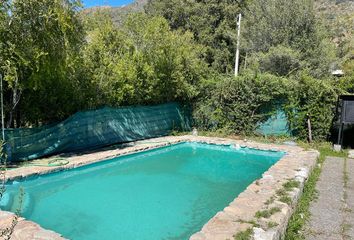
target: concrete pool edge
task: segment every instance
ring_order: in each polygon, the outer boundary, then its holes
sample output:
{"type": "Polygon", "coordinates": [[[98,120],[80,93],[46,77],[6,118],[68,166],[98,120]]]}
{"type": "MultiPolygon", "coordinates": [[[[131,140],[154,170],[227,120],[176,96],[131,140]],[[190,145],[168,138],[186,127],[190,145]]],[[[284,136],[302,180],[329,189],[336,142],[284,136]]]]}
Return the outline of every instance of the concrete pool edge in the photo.
{"type": "MultiPolygon", "coordinates": [[[[125,148],[119,149],[108,150],[69,157],[69,164],[64,166],[52,167],[32,166],[19,168],[15,170],[11,170],[6,173],[7,180],[15,180],[75,168],[86,165],[107,160],[116,157],[142,151],[165,146],[182,142],[198,142],[221,145],[238,144],[243,147],[247,147],[262,150],[273,150],[287,152],[284,156],[264,174],[262,178],[254,182],[222,211],[218,212],[213,218],[206,223],[202,229],[191,237],[192,240],[207,239],[233,239],[234,235],[251,227],[255,227],[249,222],[254,221],[254,216],[257,211],[261,211],[270,206],[265,204],[282,186],[285,182],[296,178],[300,183],[299,187],[294,189],[291,193],[292,204],[288,205],[276,200],[272,204],[281,210],[267,219],[256,219],[262,224],[257,224],[257,227],[253,228],[255,234],[255,239],[279,239],[286,229],[286,225],[297,199],[301,194],[303,185],[316,162],[319,153],[316,151],[305,151],[299,147],[270,144],[265,144],[248,141],[243,141],[223,138],[207,137],[185,136],[169,136],[154,139],[138,141],[133,144],[128,144],[125,148]],[[270,220],[278,225],[271,228],[266,228],[267,224],[270,220]]],[[[31,237],[46,235],[45,239],[62,239],[59,234],[40,228],[38,224],[22,219],[20,219],[21,224],[15,227],[14,232],[15,239],[27,239],[31,237]]],[[[0,211],[0,224],[5,223],[6,217],[9,218],[10,213],[0,211]]]]}
{"type": "Polygon", "coordinates": [[[15,223],[13,222],[16,218],[15,214],[10,212],[2,211],[0,209],[0,231],[4,234],[0,235],[0,239],[9,239],[5,237],[11,236],[11,240],[26,240],[30,239],[61,240],[65,239],[59,234],[53,231],[44,229],[38,224],[20,217],[16,221],[16,225],[11,235],[9,231],[11,231],[11,225],[15,223]]]}
{"type": "Polygon", "coordinates": [[[252,142],[251,144],[240,144],[245,146],[265,150],[272,150],[285,151],[287,154],[283,157],[267,171],[263,173],[262,178],[255,181],[226,207],[206,223],[201,230],[190,237],[190,240],[219,240],[234,239],[235,234],[247,231],[249,229],[253,230],[250,235],[251,239],[260,240],[274,240],[283,239],[286,230],[287,224],[294,210],[298,200],[302,193],[303,187],[309,175],[316,164],[320,152],[313,150],[306,151],[298,147],[282,146],[256,143],[252,142]],[[300,184],[287,192],[290,201],[287,203],[280,201],[281,197],[277,192],[284,191],[284,185],[290,181],[295,181],[300,184]],[[261,213],[266,213],[267,211],[270,216],[263,217],[261,213]],[[269,214],[272,209],[278,209],[273,214],[269,214]]]}

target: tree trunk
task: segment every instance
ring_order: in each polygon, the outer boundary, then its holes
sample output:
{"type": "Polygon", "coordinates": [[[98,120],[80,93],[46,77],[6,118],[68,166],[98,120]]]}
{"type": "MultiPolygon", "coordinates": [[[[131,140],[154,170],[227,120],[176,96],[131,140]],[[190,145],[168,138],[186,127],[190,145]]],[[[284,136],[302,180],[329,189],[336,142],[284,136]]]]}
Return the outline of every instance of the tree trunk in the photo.
{"type": "Polygon", "coordinates": [[[6,127],[9,128],[14,127],[14,116],[16,109],[17,106],[20,100],[20,97],[21,95],[18,88],[18,81],[16,81],[15,85],[14,83],[14,88],[12,90],[12,105],[9,112],[9,118],[7,122],[6,127]]]}

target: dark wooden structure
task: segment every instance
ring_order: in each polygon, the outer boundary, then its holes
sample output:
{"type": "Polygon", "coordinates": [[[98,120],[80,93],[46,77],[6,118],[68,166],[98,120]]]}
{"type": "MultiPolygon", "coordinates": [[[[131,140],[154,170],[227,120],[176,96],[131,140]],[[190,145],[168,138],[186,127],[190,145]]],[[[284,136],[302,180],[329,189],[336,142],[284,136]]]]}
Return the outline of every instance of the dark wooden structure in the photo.
{"type": "Polygon", "coordinates": [[[343,141],[343,131],[346,125],[354,124],[354,95],[341,95],[339,98],[338,104],[339,124],[338,140],[337,143],[338,145],[342,145],[343,141]]]}

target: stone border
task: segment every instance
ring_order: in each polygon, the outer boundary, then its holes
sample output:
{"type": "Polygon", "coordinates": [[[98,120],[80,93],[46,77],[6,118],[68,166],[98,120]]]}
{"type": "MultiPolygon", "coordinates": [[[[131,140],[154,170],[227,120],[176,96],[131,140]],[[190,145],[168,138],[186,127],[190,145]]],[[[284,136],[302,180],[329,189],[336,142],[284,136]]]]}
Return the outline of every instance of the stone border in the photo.
{"type": "Polygon", "coordinates": [[[6,236],[11,235],[11,240],[30,240],[28,239],[37,240],[63,240],[64,238],[59,234],[52,231],[43,229],[41,226],[31,221],[28,221],[23,218],[19,218],[16,220],[15,214],[10,212],[0,211],[0,221],[1,231],[6,231],[7,227],[9,230],[15,219],[16,224],[13,230],[12,234],[4,234],[6,235],[0,238],[1,239],[8,239],[6,236]]]}
{"type": "MultiPolygon", "coordinates": [[[[215,216],[206,223],[201,230],[190,237],[190,240],[219,240],[232,239],[238,233],[251,229],[250,237],[254,239],[280,239],[284,234],[289,219],[300,195],[301,195],[303,186],[312,169],[316,165],[316,160],[319,155],[318,151],[304,151],[301,147],[281,145],[257,143],[252,141],[242,141],[223,138],[192,136],[170,136],[134,142],[121,149],[108,150],[69,157],[69,164],[64,166],[52,167],[44,167],[34,166],[24,167],[14,170],[7,171],[6,176],[6,180],[14,180],[61,171],[111,159],[112,158],[133,153],[165,146],[182,142],[199,142],[211,144],[238,144],[242,147],[247,147],[262,150],[282,151],[287,153],[263,175],[261,179],[255,181],[222,211],[218,212],[215,216]],[[291,201],[285,201],[276,193],[284,188],[284,184],[294,179],[298,184],[290,189],[286,189],[286,199],[291,201]],[[255,216],[260,213],[268,213],[269,216],[255,216]]],[[[39,225],[25,220],[21,218],[14,230],[13,239],[62,239],[59,234],[40,228],[39,225]]],[[[0,210],[0,224],[7,221],[14,215],[0,210]]]]}
{"type": "Polygon", "coordinates": [[[243,233],[249,236],[249,239],[262,240],[277,240],[283,238],[286,230],[287,224],[299,198],[301,196],[304,184],[315,165],[319,156],[319,152],[314,150],[306,151],[299,147],[288,146],[269,144],[263,144],[251,142],[242,143],[241,141],[227,141],[228,144],[234,142],[248,147],[265,150],[271,150],[284,151],[287,153],[282,158],[267,171],[263,174],[261,179],[255,181],[222,211],[218,212],[213,218],[206,223],[200,231],[191,236],[190,240],[220,240],[233,239],[238,234],[243,233]]]}

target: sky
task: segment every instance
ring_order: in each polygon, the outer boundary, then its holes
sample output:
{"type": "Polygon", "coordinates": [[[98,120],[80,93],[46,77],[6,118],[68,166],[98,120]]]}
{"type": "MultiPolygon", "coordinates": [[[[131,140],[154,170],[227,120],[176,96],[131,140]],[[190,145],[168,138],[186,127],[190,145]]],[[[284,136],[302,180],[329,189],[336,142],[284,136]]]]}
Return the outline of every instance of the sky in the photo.
{"type": "Polygon", "coordinates": [[[114,7],[130,4],[129,3],[133,2],[133,0],[82,0],[83,3],[85,8],[88,7],[98,6],[107,5],[114,7]]]}

